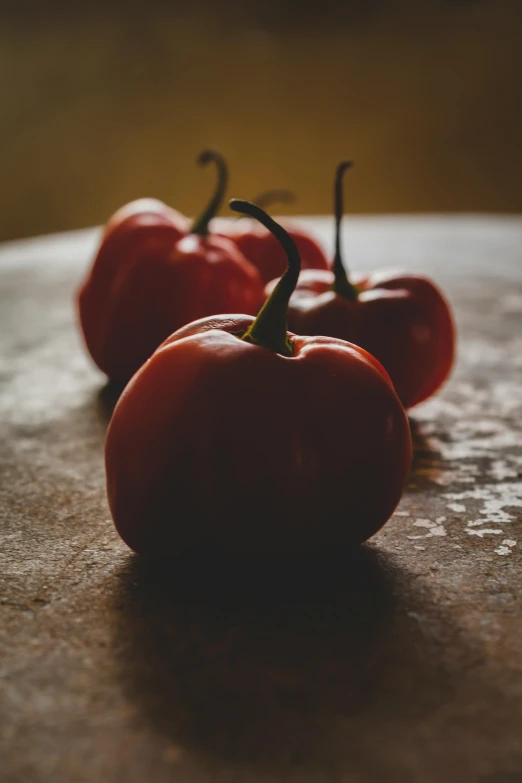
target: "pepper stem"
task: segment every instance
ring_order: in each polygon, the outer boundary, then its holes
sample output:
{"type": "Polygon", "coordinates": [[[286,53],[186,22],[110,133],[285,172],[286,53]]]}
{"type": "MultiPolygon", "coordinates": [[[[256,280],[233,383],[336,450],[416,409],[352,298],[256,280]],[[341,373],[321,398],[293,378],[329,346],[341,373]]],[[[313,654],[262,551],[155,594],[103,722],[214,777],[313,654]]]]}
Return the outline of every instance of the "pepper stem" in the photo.
{"type": "Polygon", "coordinates": [[[344,209],[343,198],[343,182],[344,172],[354,164],[350,161],[344,161],[338,164],[336,171],[334,190],[335,218],[335,253],[333,265],[334,279],[332,290],[337,294],[352,301],[356,301],[358,294],[356,287],[350,283],[347,271],[343,264],[341,252],[341,228],[344,209]]]}
{"type": "MultiPolygon", "coordinates": [[[[282,189],[270,189],[262,192],[256,197],[252,199],[252,203],[266,210],[267,207],[274,203],[292,204],[296,199],[295,194],[289,190],[280,188],[282,189]]],[[[235,220],[240,221],[241,219],[246,217],[246,215],[237,215],[235,220]]]]}
{"type": "Polygon", "coordinates": [[[265,211],[258,206],[248,201],[234,199],[228,204],[233,211],[243,213],[256,219],[275,236],[282,246],[286,253],[288,261],[288,268],[264,304],[253,323],[243,336],[243,340],[271,350],[284,356],[293,356],[293,347],[287,333],[287,310],[289,300],[296,286],[301,269],[301,263],[299,253],[294,242],[285,229],[268,216],[265,211]]]}
{"type": "Polygon", "coordinates": [[[279,203],[288,205],[294,203],[296,199],[295,193],[287,189],[281,188],[274,189],[270,189],[262,192],[257,197],[252,199],[252,202],[263,209],[265,209],[274,203],[279,203]]]}
{"type": "Polygon", "coordinates": [[[199,217],[193,223],[189,233],[193,234],[197,234],[204,237],[208,235],[209,231],[209,223],[215,216],[220,207],[224,197],[228,183],[228,166],[222,154],[216,150],[212,149],[206,149],[198,156],[197,161],[198,165],[205,166],[210,162],[215,163],[217,167],[218,177],[216,189],[211,199],[206,207],[199,217]]]}

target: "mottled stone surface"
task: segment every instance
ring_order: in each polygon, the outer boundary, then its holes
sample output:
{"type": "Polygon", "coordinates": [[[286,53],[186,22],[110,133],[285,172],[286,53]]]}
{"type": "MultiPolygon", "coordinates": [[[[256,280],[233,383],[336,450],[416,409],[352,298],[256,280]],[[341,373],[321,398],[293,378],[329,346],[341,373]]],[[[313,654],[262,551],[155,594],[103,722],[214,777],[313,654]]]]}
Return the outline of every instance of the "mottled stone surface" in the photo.
{"type": "MultiPolygon", "coordinates": [[[[166,570],[148,566],[128,551],[113,531],[104,491],[103,439],[113,397],[83,351],[75,324],[72,298],[98,237],[91,231],[2,246],[0,250],[1,356],[0,700],[0,779],[5,783],[72,783],[78,781],[180,783],[341,783],[470,781],[509,783],[522,780],[521,474],[522,470],[522,219],[439,218],[361,219],[346,222],[346,257],[355,269],[390,264],[429,272],[446,288],[454,306],[460,334],[458,366],[443,392],[411,415],[417,450],[410,484],[399,509],[384,531],[358,553],[320,562],[178,563],[166,570]]],[[[309,225],[330,245],[330,221],[308,220],[309,225]]]]}

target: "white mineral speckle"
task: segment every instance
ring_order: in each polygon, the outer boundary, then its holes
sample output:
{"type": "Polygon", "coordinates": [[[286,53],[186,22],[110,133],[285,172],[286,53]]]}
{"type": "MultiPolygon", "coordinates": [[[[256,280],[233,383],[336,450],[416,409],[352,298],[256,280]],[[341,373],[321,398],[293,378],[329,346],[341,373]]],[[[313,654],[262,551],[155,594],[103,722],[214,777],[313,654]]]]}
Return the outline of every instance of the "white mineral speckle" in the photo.
{"type": "Polygon", "coordinates": [[[425,536],[413,535],[406,536],[413,540],[421,538],[426,538],[435,536],[439,537],[443,537],[447,536],[447,532],[441,522],[445,521],[447,517],[440,517],[434,522],[428,519],[422,518],[416,519],[413,525],[417,527],[426,528],[428,532],[425,536]]]}
{"type": "Polygon", "coordinates": [[[452,502],[447,504],[448,509],[457,513],[462,513],[466,512],[466,507],[463,503],[452,502]]]}
{"type": "Polygon", "coordinates": [[[518,469],[514,466],[510,467],[506,460],[495,460],[492,464],[489,472],[496,480],[503,481],[508,478],[517,478],[518,474],[518,469]]]}
{"type": "Polygon", "coordinates": [[[522,484],[518,482],[503,482],[495,484],[489,484],[460,492],[444,494],[444,498],[454,501],[469,499],[482,501],[479,513],[485,516],[485,521],[497,523],[511,522],[515,516],[510,512],[506,511],[506,507],[515,508],[522,508],[522,484]]]}
{"type": "Polygon", "coordinates": [[[419,518],[414,521],[414,526],[420,527],[431,528],[435,526],[435,523],[428,519],[419,518]]]}
{"type": "Polygon", "coordinates": [[[469,529],[468,527],[467,531],[469,535],[474,535],[482,538],[486,535],[494,535],[503,534],[503,530],[487,528],[473,529],[469,529]]]}
{"type": "Polygon", "coordinates": [[[430,529],[429,534],[431,536],[447,536],[447,533],[443,525],[436,525],[430,529]]]}
{"type": "MultiPolygon", "coordinates": [[[[522,340],[518,337],[490,345],[480,338],[466,341],[466,361],[481,368],[480,382],[454,380],[449,398],[435,396],[415,414],[425,443],[414,477],[441,487],[440,497],[444,500],[451,524],[446,531],[444,517],[411,520],[414,526],[425,529],[423,538],[461,535],[466,530],[470,541],[503,535],[506,525],[513,529],[522,508],[522,456],[520,452],[522,412],[522,385],[517,377],[498,380],[497,368],[509,366],[514,369],[522,366],[522,340]]],[[[512,550],[505,539],[497,549],[512,550]]]]}

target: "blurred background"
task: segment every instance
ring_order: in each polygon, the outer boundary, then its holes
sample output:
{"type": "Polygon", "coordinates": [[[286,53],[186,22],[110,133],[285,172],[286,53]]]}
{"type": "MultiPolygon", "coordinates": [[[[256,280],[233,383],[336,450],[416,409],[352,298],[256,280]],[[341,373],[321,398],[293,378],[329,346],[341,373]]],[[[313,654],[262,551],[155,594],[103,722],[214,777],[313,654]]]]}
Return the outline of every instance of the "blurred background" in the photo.
{"type": "Polygon", "coordinates": [[[200,211],[213,186],[213,173],[197,169],[193,160],[203,147],[214,144],[226,152],[231,168],[230,196],[251,197],[266,188],[283,185],[298,193],[297,203],[276,212],[330,213],[333,169],[338,160],[349,156],[357,163],[347,185],[347,209],[353,212],[522,211],[522,0],[227,0],[150,0],[146,2],[42,2],[38,4],[1,2],[0,55],[1,105],[0,158],[3,186],[0,197],[0,240],[81,227],[104,222],[119,205],[138,196],[156,196],[190,215],[200,211]]]}

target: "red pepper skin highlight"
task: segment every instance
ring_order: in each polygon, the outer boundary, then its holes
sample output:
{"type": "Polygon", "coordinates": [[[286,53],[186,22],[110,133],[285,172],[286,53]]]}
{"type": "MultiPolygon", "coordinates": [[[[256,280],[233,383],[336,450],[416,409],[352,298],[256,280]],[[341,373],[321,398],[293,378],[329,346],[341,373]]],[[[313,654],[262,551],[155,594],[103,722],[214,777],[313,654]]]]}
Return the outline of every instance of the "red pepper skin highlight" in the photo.
{"type": "Polygon", "coordinates": [[[148,225],[153,225],[155,219],[162,220],[176,228],[180,237],[188,231],[190,226],[190,221],[178,211],[158,200],[153,198],[141,198],[128,203],[121,207],[111,216],[104,229],[102,239],[106,241],[113,232],[120,231],[124,228],[148,225]]]}
{"type": "Polygon", "coordinates": [[[245,258],[234,243],[223,237],[208,234],[208,223],[221,201],[226,184],[225,165],[218,153],[207,151],[200,156],[200,163],[214,162],[218,164],[219,178],[217,191],[204,213],[193,225],[176,211],[153,199],[143,199],[125,206],[112,217],[105,230],[94,263],[78,293],[79,320],[86,345],[95,363],[111,380],[126,383],[162,342],[174,331],[183,325],[199,318],[224,312],[239,311],[255,315],[263,299],[262,281],[257,271],[245,258]]]}
{"type": "MultiPolygon", "coordinates": [[[[442,292],[429,278],[421,275],[383,270],[364,277],[348,276],[341,259],[340,234],[342,211],[342,174],[352,164],[345,162],[338,165],[336,180],[336,253],[332,270],[304,270],[290,299],[287,316],[289,329],[303,335],[328,335],[360,345],[378,359],[387,370],[402,404],[408,409],[425,400],[437,391],[447,378],[453,365],[455,356],[455,329],[450,307],[442,292]]],[[[266,286],[265,295],[269,296],[277,281],[266,286]]]]}
{"type": "Polygon", "coordinates": [[[235,210],[248,211],[288,242],[289,266],[279,285],[255,319],[246,315],[223,315],[192,322],[171,335],[134,376],[117,403],[108,430],[105,455],[109,505],[119,535],[135,552],[151,558],[172,559],[190,551],[210,548],[213,553],[288,553],[329,551],[355,546],[377,532],[392,514],[402,495],[410,468],[412,451],[408,419],[384,368],[363,349],[331,337],[301,337],[285,331],[285,315],[288,299],[299,274],[299,256],[287,233],[249,202],[230,202],[235,210]]]}

